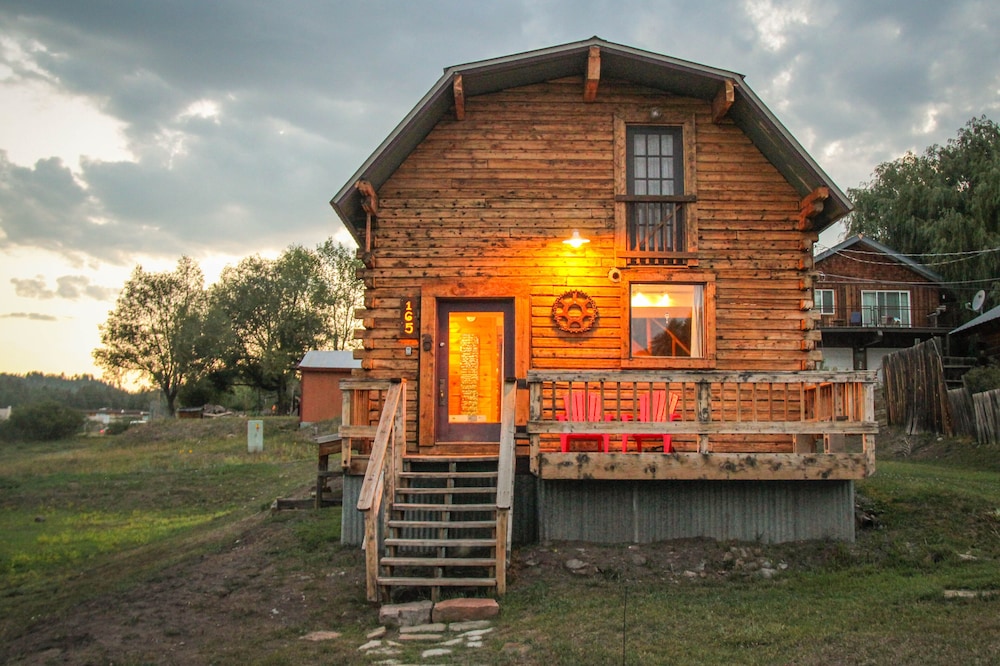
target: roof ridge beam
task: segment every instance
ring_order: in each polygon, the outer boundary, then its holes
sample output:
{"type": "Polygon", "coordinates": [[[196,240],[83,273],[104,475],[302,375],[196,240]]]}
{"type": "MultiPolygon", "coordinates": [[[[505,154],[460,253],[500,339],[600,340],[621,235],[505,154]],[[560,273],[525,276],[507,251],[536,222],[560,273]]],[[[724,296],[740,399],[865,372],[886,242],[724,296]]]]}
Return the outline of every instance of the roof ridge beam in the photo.
{"type": "Polygon", "coordinates": [[[600,48],[597,46],[590,46],[589,51],[586,78],[584,88],[584,102],[594,102],[596,99],[600,77],[601,60],[600,59],[600,48]]]}

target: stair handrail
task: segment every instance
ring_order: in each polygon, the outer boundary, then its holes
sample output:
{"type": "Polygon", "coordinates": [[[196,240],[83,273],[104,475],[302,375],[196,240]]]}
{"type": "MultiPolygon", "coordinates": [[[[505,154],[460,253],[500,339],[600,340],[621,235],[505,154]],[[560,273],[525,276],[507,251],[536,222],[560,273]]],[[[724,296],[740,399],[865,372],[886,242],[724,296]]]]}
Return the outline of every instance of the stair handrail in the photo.
{"type": "Polygon", "coordinates": [[[384,515],[382,508],[385,497],[393,497],[397,475],[402,470],[402,457],[405,446],[405,431],[406,379],[393,380],[388,390],[373,441],[369,461],[356,508],[364,514],[365,532],[363,546],[365,552],[367,597],[369,601],[378,601],[378,588],[377,581],[379,566],[381,528],[379,517],[384,515]]]}
{"type": "Polygon", "coordinates": [[[516,455],[515,432],[515,419],[517,382],[509,378],[505,380],[501,417],[501,430],[498,463],[498,472],[496,498],[497,517],[496,536],[496,591],[499,597],[505,593],[506,585],[506,570],[510,552],[512,528],[511,512],[513,505],[516,455]]]}

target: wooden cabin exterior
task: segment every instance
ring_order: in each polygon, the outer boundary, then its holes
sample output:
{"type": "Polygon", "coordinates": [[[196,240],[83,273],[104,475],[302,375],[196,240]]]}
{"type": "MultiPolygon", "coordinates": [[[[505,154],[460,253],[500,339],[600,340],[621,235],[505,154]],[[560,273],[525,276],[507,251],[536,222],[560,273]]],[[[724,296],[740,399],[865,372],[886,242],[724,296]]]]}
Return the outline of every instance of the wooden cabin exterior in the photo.
{"type": "MultiPolygon", "coordinates": [[[[457,546],[425,515],[436,508],[401,497],[438,470],[443,492],[454,492],[459,466],[495,480],[495,526],[487,540],[575,539],[610,542],[660,540],[692,536],[773,541],[819,538],[853,539],[853,481],[874,471],[872,376],[866,374],[817,372],[819,332],[812,304],[814,243],[820,231],[850,211],[847,199],[748,88],[740,75],[595,39],[451,68],[330,202],[359,244],[366,290],[359,370],[346,386],[344,541],[365,544],[370,563],[370,595],[405,580],[389,572],[414,558],[397,555],[397,548],[437,548],[439,568],[457,546]],[[646,412],[669,395],[672,413],[654,420],[646,412]],[[637,434],[661,439],[658,451],[638,446],[637,434]],[[576,405],[596,406],[596,413],[573,413],[576,405]]],[[[502,594],[505,546],[497,543],[488,577],[502,594]]]]}
{"type": "Polygon", "coordinates": [[[854,236],[815,256],[814,310],[819,314],[818,327],[822,334],[823,368],[838,370],[879,370],[884,356],[935,337],[944,338],[957,322],[958,312],[955,300],[943,285],[945,279],[929,268],[874,240],[860,236],[854,236]]]}

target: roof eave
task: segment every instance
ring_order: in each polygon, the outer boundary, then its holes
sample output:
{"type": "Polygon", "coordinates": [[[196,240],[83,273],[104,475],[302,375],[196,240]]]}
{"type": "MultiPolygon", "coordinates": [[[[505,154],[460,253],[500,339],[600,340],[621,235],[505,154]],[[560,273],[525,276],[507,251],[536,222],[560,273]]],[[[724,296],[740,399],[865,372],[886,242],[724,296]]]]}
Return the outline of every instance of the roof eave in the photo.
{"type": "Polygon", "coordinates": [[[469,97],[585,72],[589,48],[596,45],[602,49],[602,78],[627,80],[646,86],[690,97],[712,99],[722,81],[731,80],[735,85],[736,98],[728,114],[802,197],[820,187],[827,187],[830,193],[822,211],[812,219],[814,230],[821,231],[849,213],[852,208],[851,202],[744,82],[742,75],[605,41],[595,37],[584,41],[450,67],[362,165],[334,197],[330,203],[360,245],[366,217],[355,184],[360,180],[370,181],[377,190],[451,109],[453,103],[452,84],[455,74],[462,74],[465,94],[469,97]]]}

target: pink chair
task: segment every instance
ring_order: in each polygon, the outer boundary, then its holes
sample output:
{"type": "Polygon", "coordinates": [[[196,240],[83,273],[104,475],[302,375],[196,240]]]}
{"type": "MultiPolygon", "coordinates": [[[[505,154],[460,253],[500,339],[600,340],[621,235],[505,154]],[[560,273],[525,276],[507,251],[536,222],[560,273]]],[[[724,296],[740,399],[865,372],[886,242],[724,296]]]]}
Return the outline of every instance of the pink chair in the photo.
{"type": "MultiPolygon", "coordinates": [[[[583,391],[568,392],[564,397],[564,414],[557,415],[558,421],[583,422],[600,422],[613,420],[611,416],[604,414],[602,397],[597,393],[587,393],[583,391]]],[[[610,444],[610,435],[597,433],[560,433],[561,452],[565,453],[569,451],[570,442],[576,440],[599,441],[603,452],[608,453],[610,444]]]]}
{"type": "MultiPolygon", "coordinates": [[[[668,406],[666,392],[657,390],[650,393],[643,393],[638,396],[638,408],[636,422],[667,422],[669,413],[669,421],[674,421],[680,419],[680,414],[675,411],[680,397],[671,391],[668,406]],[[652,397],[652,406],[649,402],[652,397]]],[[[621,449],[623,453],[628,451],[628,440],[630,436],[636,441],[636,449],[640,454],[643,450],[643,441],[654,441],[653,446],[658,446],[662,443],[663,453],[672,453],[672,437],[668,434],[627,434],[622,437],[621,449]]],[[[627,420],[631,416],[626,414],[622,417],[627,420]]]]}

